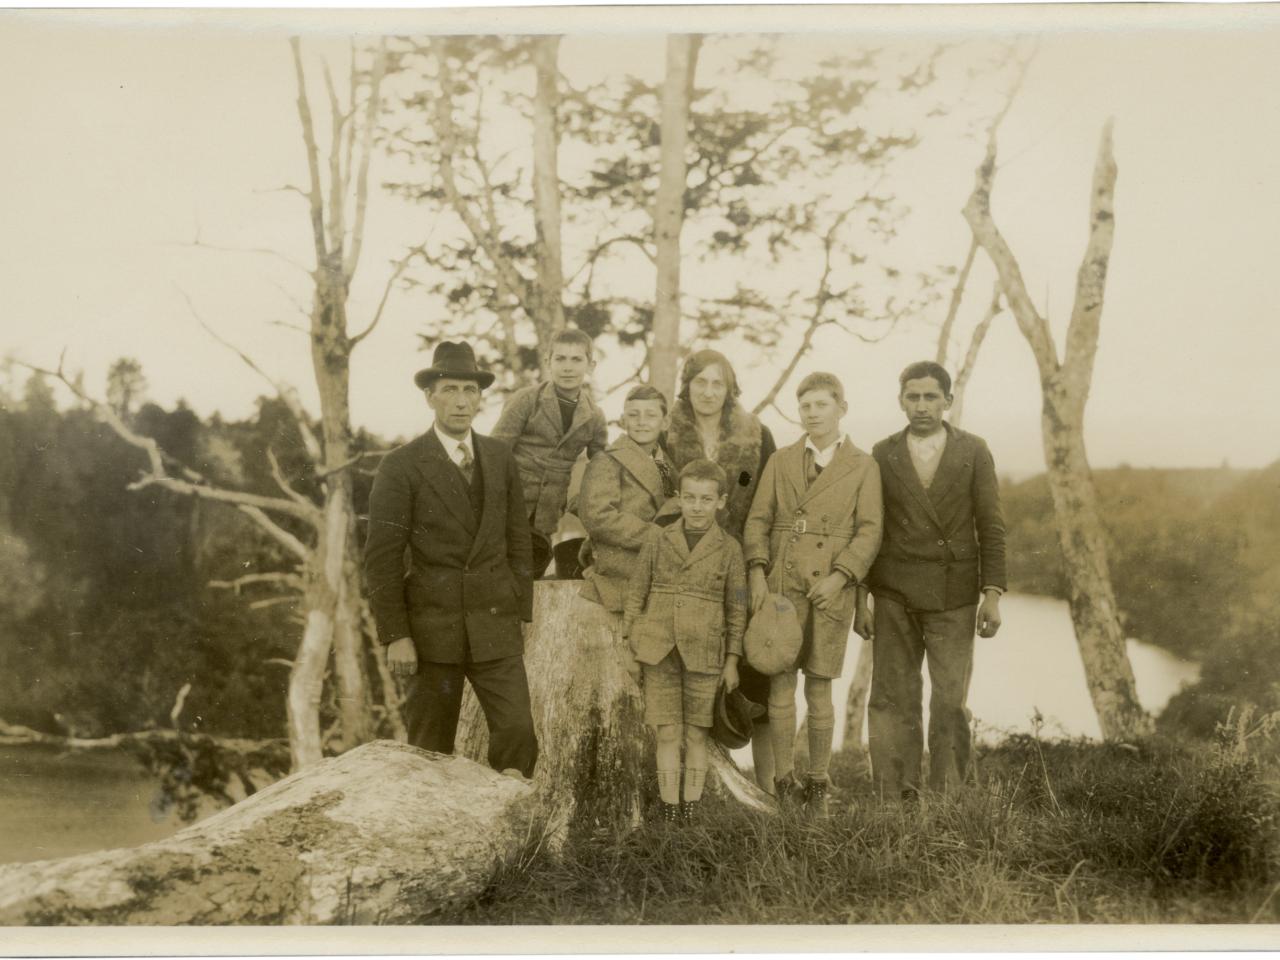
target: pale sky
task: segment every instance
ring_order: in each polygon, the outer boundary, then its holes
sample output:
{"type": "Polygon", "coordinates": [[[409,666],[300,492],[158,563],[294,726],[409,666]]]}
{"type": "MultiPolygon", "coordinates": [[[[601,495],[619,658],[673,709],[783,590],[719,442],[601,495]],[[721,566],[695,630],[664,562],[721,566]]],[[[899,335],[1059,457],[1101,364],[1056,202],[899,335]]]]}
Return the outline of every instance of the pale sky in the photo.
{"type": "MultiPolygon", "coordinates": [[[[153,399],[167,405],[181,397],[202,414],[246,415],[263,385],[191,320],[180,291],[185,289],[207,320],[309,398],[314,394],[305,337],[269,322],[301,320],[289,298],[306,298],[306,276],[277,256],[190,249],[191,239],[232,248],[271,248],[308,263],[310,243],[302,200],[274,188],[306,181],[287,35],[302,24],[314,81],[321,52],[340,56],[350,31],[421,30],[443,22],[469,32],[520,32],[551,24],[567,32],[561,66],[576,82],[616,70],[656,75],[663,53],[656,27],[847,32],[848,43],[983,39],[1012,30],[1042,34],[1040,53],[1004,126],[993,209],[1042,312],[1047,309],[1061,340],[1086,237],[1088,189],[1100,130],[1107,116],[1115,117],[1117,230],[1087,427],[1093,465],[1260,466],[1280,457],[1280,409],[1268,396],[1280,347],[1280,175],[1280,12],[1248,7],[1061,9],[821,10],[656,16],[652,9],[621,19],[597,8],[557,13],[540,10],[320,18],[295,12],[201,13],[0,13],[0,184],[0,279],[4,292],[0,355],[53,366],[61,349],[98,392],[111,360],[128,354],[142,361],[153,399]]],[[[966,402],[965,427],[987,437],[1002,471],[1024,474],[1042,469],[1037,373],[1029,350],[1007,313],[992,328],[966,402]]],[[[356,422],[390,437],[416,434],[428,420],[410,376],[429,359],[415,349],[435,306],[422,296],[396,295],[378,331],[354,356],[352,396],[356,422]]],[[[932,355],[943,305],[874,347],[829,335],[798,372],[827,368],[844,378],[850,394],[849,432],[863,448],[899,426],[895,378],[905,362],[932,355]]],[[[927,144],[894,173],[901,197],[914,211],[902,238],[924,261],[959,263],[968,245],[968,229],[960,216],[982,145],[956,140],[927,144]]],[[[378,194],[371,206],[366,254],[352,297],[353,327],[362,327],[381,291],[387,263],[427,229],[423,211],[378,194]]],[[[730,342],[751,404],[771,381],[770,365],[730,342]]],[[[971,285],[970,311],[979,312],[990,288],[991,270],[980,260],[971,285]]],[[[783,442],[794,429],[774,421],[783,442]]]]}

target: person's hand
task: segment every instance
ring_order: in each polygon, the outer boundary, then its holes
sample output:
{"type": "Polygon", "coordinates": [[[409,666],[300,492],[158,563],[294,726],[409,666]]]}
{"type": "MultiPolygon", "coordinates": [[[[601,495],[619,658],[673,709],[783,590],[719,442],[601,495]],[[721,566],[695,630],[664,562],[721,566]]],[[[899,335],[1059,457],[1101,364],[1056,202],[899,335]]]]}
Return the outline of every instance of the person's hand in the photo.
{"type": "Polygon", "coordinates": [[[738,687],[740,680],[736,657],[728,657],[722,669],[721,680],[726,693],[730,693],[738,687]]]}
{"type": "Polygon", "coordinates": [[[985,638],[994,637],[998,631],[1002,622],[999,604],[1000,595],[992,590],[984,594],[984,598],[979,608],[977,616],[978,636],[985,638]]]}
{"type": "Polygon", "coordinates": [[[393,641],[386,649],[387,664],[393,677],[402,678],[413,676],[417,672],[418,658],[412,638],[404,637],[393,641]]]}
{"type": "Polygon", "coordinates": [[[759,566],[753,566],[749,573],[749,583],[751,606],[751,613],[757,613],[762,608],[769,595],[769,587],[764,569],[759,566]]]}
{"type": "Polygon", "coordinates": [[[809,600],[818,610],[824,610],[836,601],[840,592],[849,582],[848,577],[840,571],[833,571],[814,584],[807,594],[809,600]]]}
{"type": "Polygon", "coordinates": [[[860,600],[857,605],[853,625],[854,632],[866,640],[874,641],[875,634],[873,614],[865,600],[860,600]]]}

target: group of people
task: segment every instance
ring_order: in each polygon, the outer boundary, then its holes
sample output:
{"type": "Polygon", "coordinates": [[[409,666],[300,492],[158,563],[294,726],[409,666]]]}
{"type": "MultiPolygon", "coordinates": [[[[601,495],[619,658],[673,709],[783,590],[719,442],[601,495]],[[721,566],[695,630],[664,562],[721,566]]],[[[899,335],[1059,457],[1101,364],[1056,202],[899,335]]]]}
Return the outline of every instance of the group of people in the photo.
{"type": "Polygon", "coordinates": [[[490,438],[471,430],[483,390],[494,381],[466,343],[442,343],[415,379],[435,417],[430,430],[384,457],[371,492],[366,560],[369,598],[391,673],[406,680],[405,719],[411,744],[452,753],[464,681],[471,682],[490,729],[489,763],[496,769],[531,776],[539,753],[522,654],[535,582],[553,559],[552,538],[568,508],[573,466],[584,454],[588,461],[572,508],[588,535],[574,625],[612,644],[643,691],[645,721],[655,729],[660,819],[689,819],[697,809],[707,774],[707,739],[719,697],[737,692],[757,706],[750,733],[755,779],[779,800],[825,815],[835,713],[831,683],[841,675],[850,629],[874,643],[868,724],[873,780],[880,796],[911,800],[922,782],[922,664],[927,656],[932,688],[928,737],[930,787],[943,790],[970,774],[970,726],[966,702],[976,633],[992,637],[1000,626],[1000,597],[1005,588],[1004,528],[993,460],[984,441],[945,422],[952,399],[950,376],[938,363],[916,362],[901,373],[898,402],[909,424],[865,453],[840,427],[848,408],[841,381],[832,373],[810,373],[795,394],[803,436],[779,450],[769,429],[741,405],[734,367],[722,353],[702,349],[685,359],[673,403],[653,385],[636,385],[625,395],[619,436],[610,443],[607,419],[585,385],[594,365],[591,338],[565,329],[549,345],[546,380],[512,394],[490,438]],[[776,603],[795,619],[799,651],[762,671],[745,655],[749,624],[776,603]],[[802,782],[795,771],[796,689],[803,671],[809,763],[802,782]]]}

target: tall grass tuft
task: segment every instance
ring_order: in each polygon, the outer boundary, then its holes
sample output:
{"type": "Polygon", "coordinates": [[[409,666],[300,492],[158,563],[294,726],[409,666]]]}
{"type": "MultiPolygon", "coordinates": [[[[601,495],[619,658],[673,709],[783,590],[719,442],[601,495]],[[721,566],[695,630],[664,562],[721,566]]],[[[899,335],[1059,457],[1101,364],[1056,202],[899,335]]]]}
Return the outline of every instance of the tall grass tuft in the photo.
{"type": "Polygon", "coordinates": [[[574,837],[558,855],[532,850],[502,866],[484,896],[441,920],[453,923],[872,923],[1219,922],[1280,920],[1280,831],[1280,766],[1268,750],[1277,719],[1242,716],[1223,726],[1212,746],[1187,746],[1160,740],[1133,747],[1075,740],[1044,742],[1037,735],[1015,736],[979,753],[976,784],[943,796],[926,794],[917,806],[873,798],[864,756],[846,751],[834,759],[832,817],[816,823],[795,809],[773,816],[754,814],[724,800],[708,797],[697,823],[678,828],[652,824],[635,831],[574,837]]]}

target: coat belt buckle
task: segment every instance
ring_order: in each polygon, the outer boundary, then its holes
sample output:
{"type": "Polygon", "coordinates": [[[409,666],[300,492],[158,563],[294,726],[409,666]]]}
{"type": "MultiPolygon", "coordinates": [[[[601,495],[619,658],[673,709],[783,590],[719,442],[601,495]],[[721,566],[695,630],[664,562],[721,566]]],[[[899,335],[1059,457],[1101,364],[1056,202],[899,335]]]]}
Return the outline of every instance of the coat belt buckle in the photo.
{"type": "Polygon", "coordinates": [[[806,533],[807,527],[807,518],[801,518],[794,521],[792,525],[792,532],[798,534],[802,534],[806,533]]]}

